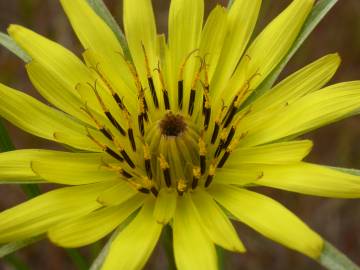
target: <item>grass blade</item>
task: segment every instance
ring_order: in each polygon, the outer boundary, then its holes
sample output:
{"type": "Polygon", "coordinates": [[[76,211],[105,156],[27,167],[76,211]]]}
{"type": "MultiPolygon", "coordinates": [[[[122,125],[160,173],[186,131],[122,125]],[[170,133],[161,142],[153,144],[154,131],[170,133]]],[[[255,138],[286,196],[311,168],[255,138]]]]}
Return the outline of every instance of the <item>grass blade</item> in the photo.
{"type": "Polygon", "coordinates": [[[329,243],[325,241],[323,251],[318,261],[324,267],[329,270],[360,270],[360,268],[351,261],[351,260],[329,243]]]}
{"type": "Polygon", "coordinates": [[[39,236],[35,237],[23,240],[15,241],[7,244],[1,245],[0,246],[0,258],[2,258],[16,251],[25,247],[41,240],[45,237],[43,236],[39,236]]]}
{"type": "Polygon", "coordinates": [[[16,44],[12,38],[8,35],[4,33],[0,32],[0,45],[1,45],[10,51],[21,59],[26,63],[31,61],[31,57],[16,44]]]}

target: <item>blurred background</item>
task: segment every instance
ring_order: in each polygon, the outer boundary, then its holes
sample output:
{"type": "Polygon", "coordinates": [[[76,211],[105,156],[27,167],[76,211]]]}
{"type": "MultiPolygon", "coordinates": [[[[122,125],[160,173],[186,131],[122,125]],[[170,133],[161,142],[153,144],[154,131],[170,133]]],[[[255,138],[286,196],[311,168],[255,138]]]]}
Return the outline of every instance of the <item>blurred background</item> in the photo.
{"type": "MultiPolygon", "coordinates": [[[[341,0],[321,23],[297,53],[282,75],[283,77],[327,53],[339,52],[342,58],[342,65],[333,80],[335,82],[360,79],[360,0],[341,0]]],[[[262,188],[262,192],[280,201],[300,217],[315,230],[341,250],[360,265],[360,200],[343,200],[318,198],[262,188]]],[[[57,0],[0,0],[0,30],[4,32],[10,23],[21,24],[55,40],[80,55],[81,49],[57,0]]],[[[249,251],[244,255],[224,253],[226,269],[249,269],[253,270],[269,269],[273,270],[294,269],[309,269],[318,270],[323,268],[302,255],[287,249],[264,238],[242,224],[236,226],[249,251]]],[[[307,159],[312,162],[360,169],[360,115],[323,128],[305,136],[315,142],[314,149],[307,159]]],[[[0,261],[0,270],[25,269],[45,270],[78,269],[71,258],[71,252],[56,247],[44,240],[0,261]]],[[[0,47],[0,81],[15,88],[20,89],[36,97],[41,99],[29,82],[22,62],[13,55],[0,47]]],[[[5,123],[16,148],[49,148],[56,149],[56,145],[25,133],[8,123],[5,123]]],[[[292,1],[289,0],[265,0],[257,28],[257,32],[292,1]]],[[[26,196],[18,186],[0,186],[0,211],[25,200],[26,196]]],[[[159,32],[166,32],[167,18],[170,0],[153,0],[159,32]]],[[[159,244],[145,269],[166,269],[166,262],[163,247],[159,244]]],[[[122,24],[122,0],[104,0],[120,24],[122,24]]],[[[94,258],[101,248],[103,241],[93,246],[79,250],[89,263],[94,258]]],[[[227,0],[205,0],[207,12],[217,4],[227,5],[227,0]]],[[[87,264],[78,260],[78,264],[87,264]]]]}

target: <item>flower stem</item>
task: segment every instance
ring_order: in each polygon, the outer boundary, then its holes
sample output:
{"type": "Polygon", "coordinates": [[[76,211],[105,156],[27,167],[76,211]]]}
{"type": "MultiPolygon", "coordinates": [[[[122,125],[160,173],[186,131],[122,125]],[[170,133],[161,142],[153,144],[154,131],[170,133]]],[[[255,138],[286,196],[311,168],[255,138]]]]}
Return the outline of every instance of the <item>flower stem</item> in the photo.
{"type": "Polygon", "coordinates": [[[163,243],[166,254],[168,261],[168,267],[165,269],[172,270],[176,270],[175,258],[174,256],[173,247],[172,243],[173,243],[172,229],[170,225],[166,225],[164,228],[163,235],[163,243]]]}
{"type": "Polygon", "coordinates": [[[328,242],[325,241],[323,251],[318,261],[324,267],[329,270],[360,270],[359,266],[355,264],[345,255],[328,242]]]}

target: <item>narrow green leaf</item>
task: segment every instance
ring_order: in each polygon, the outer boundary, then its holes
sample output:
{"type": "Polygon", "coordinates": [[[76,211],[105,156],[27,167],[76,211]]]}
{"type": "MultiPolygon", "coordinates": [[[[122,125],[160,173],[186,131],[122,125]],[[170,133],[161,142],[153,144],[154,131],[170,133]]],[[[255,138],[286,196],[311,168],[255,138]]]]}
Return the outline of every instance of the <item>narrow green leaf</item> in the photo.
{"type": "Polygon", "coordinates": [[[323,251],[318,261],[324,267],[329,270],[360,270],[360,268],[356,265],[346,256],[329,243],[325,241],[323,251]]]}
{"type": "Polygon", "coordinates": [[[80,270],[88,270],[89,268],[88,262],[86,260],[80,253],[77,249],[66,249],[66,252],[71,259],[77,267],[80,270]]]}
{"type": "Polygon", "coordinates": [[[167,268],[169,270],[176,270],[176,266],[175,261],[173,246],[173,231],[170,225],[166,225],[163,230],[162,239],[163,244],[165,251],[168,263],[167,268]]]}
{"type": "Polygon", "coordinates": [[[25,62],[30,62],[31,60],[30,56],[19,47],[13,40],[10,36],[4,33],[0,32],[0,45],[1,45],[6,48],[21,59],[25,62]]]}
{"type": "Polygon", "coordinates": [[[225,263],[226,261],[225,256],[225,252],[226,252],[222,247],[218,246],[216,246],[216,251],[218,259],[218,270],[225,270],[225,263]]]}
{"type": "Polygon", "coordinates": [[[11,140],[9,135],[8,134],[4,125],[4,121],[0,118],[0,152],[4,152],[14,150],[15,148],[11,140]]]}
{"type": "Polygon", "coordinates": [[[3,259],[7,264],[11,265],[14,269],[19,270],[30,270],[30,268],[20,259],[12,255],[8,255],[3,259]]]}
{"type": "Polygon", "coordinates": [[[232,3],[233,5],[234,0],[229,0],[228,3],[228,8],[231,7],[232,3]]]}
{"type": "Polygon", "coordinates": [[[38,236],[36,237],[30,238],[25,240],[21,240],[17,241],[2,245],[0,245],[0,258],[1,258],[25,247],[41,240],[45,237],[43,236],[38,236]]]}
{"type": "Polygon", "coordinates": [[[292,47],[287,54],[278,65],[254,92],[245,102],[244,106],[250,103],[254,100],[262,95],[272,87],[283,70],[289,61],[298,50],[303,43],[319,23],[324,17],[339,0],[319,0],[314,7],[304,24],[299,34],[292,47]]]}
{"type": "Polygon", "coordinates": [[[360,176],[360,170],[356,169],[352,169],[348,168],[339,167],[327,166],[332,169],[333,169],[346,173],[358,176],[360,176]]]}
{"type": "Polygon", "coordinates": [[[97,257],[94,261],[89,269],[90,270],[100,270],[104,262],[110,248],[112,242],[116,236],[117,235],[117,231],[113,233],[111,237],[107,242],[97,257]]]}
{"type": "Polygon", "coordinates": [[[0,185],[19,184],[17,185],[33,184],[48,183],[48,182],[44,180],[39,178],[40,179],[28,180],[0,180],[0,185]]]}
{"type": "Polygon", "coordinates": [[[131,57],[127,42],[124,34],[120,27],[108,9],[103,1],[104,0],[87,0],[90,5],[94,10],[107,24],[113,31],[117,37],[119,41],[124,52],[125,57],[131,61],[131,57]]]}
{"type": "Polygon", "coordinates": [[[33,198],[41,194],[41,192],[39,186],[35,184],[22,184],[21,187],[25,193],[29,198],[33,198]]]}

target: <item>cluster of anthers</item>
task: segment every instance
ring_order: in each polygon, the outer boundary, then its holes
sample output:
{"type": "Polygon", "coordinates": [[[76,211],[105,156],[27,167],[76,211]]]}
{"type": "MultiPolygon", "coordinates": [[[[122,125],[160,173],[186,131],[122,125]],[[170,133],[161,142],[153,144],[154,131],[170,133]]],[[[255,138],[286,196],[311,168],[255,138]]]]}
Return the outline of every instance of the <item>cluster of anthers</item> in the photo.
{"type": "Polygon", "coordinates": [[[114,128],[119,132],[116,136],[105,124],[100,122],[87,106],[82,109],[93,121],[108,143],[101,142],[88,131],[88,137],[105,152],[117,160],[120,164],[107,163],[103,160],[103,166],[108,169],[119,173],[123,179],[140,192],[157,196],[161,188],[175,188],[180,196],[185,192],[194,190],[200,186],[207,188],[211,185],[217,169],[222,168],[236,146],[246,133],[237,134],[237,128],[242,119],[250,112],[250,108],[238,111],[250,92],[250,82],[258,73],[249,79],[237,92],[228,105],[221,99],[221,106],[212,106],[206,57],[195,56],[197,49],[189,53],[179,68],[177,87],[173,97],[167,87],[164,78],[164,74],[159,64],[153,71],[158,75],[159,87],[155,85],[145,48],[143,45],[144,59],[147,72],[147,86],[143,85],[135,68],[131,61],[125,60],[132,75],[138,92],[137,98],[138,106],[137,119],[129,112],[123,98],[121,98],[101,71],[101,65],[92,68],[109,91],[123,114],[127,126],[121,125],[110,111],[106,103],[102,98],[97,89],[97,81],[90,85],[104,114],[114,128]],[[192,81],[190,92],[186,93],[184,86],[184,68],[191,57],[199,58],[199,63],[192,81]],[[133,126],[137,121],[137,127],[133,126]]]}

